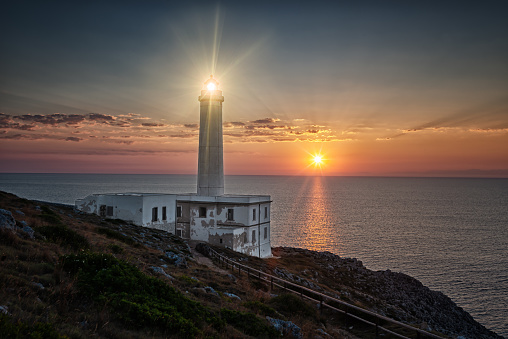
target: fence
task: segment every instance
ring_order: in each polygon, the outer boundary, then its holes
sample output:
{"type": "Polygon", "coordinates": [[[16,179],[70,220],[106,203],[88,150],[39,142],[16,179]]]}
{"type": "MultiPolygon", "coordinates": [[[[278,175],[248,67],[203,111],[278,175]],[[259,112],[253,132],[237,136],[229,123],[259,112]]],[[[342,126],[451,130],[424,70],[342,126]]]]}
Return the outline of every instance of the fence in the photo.
{"type": "Polygon", "coordinates": [[[218,253],[218,252],[207,246],[208,255],[218,261],[220,265],[238,272],[239,277],[244,272],[249,277],[256,278],[270,286],[271,291],[277,287],[289,292],[297,294],[306,299],[319,303],[319,308],[321,313],[326,308],[343,315],[346,327],[350,319],[354,319],[360,322],[371,326],[375,332],[375,337],[379,338],[381,331],[399,338],[411,339],[411,337],[395,332],[397,328],[400,332],[404,331],[416,334],[416,338],[427,338],[444,339],[442,337],[400,322],[376,313],[361,308],[343,301],[305,287],[255,269],[232,260],[218,253]],[[385,327],[389,325],[391,329],[385,327]]]}

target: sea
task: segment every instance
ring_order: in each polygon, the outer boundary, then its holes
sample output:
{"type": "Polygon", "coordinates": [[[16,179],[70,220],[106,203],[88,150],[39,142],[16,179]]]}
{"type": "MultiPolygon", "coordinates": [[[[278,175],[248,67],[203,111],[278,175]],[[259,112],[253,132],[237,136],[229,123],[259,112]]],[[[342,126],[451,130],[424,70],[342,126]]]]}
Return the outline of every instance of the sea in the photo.
{"type": "MultiPolygon", "coordinates": [[[[273,201],[271,212],[271,246],[289,246],[331,252],[340,256],[358,258],[368,268],[374,270],[390,270],[404,273],[414,277],[433,290],[441,291],[485,326],[500,335],[508,337],[508,179],[456,178],[333,177],[271,176],[225,176],[226,194],[270,194],[273,201]]],[[[127,175],[105,174],[0,174],[0,189],[25,198],[69,204],[92,193],[137,192],[178,193],[196,192],[196,175],[127,175]]]]}

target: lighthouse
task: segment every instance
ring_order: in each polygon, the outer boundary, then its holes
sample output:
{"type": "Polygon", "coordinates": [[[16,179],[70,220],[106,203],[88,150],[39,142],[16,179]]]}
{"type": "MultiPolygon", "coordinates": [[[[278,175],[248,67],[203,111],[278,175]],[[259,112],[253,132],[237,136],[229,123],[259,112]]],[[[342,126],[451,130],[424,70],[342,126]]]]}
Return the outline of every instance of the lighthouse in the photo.
{"type": "Polygon", "coordinates": [[[222,95],[222,91],[218,89],[219,82],[211,75],[209,79],[204,83],[205,86],[198,98],[200,105],[200,121],[199,144],[198,167],[197,192],[198,196],[220,196],[224,195],[223,145],[222,118],[222,105],[224,98],[222,95]]]}
{"type": "Polygon", "coordinates": [[[271,197],[267,195],[254,195],[224,194],[223,143],[222,114],[222,104],[224,100],[218,82],[212,75],[205,83],[198,99],[200,106],[200,120],[197,193],[146,193],[138,192],[93,194],[75,201],[76,210],[96,214],[104,218],[121,219],[142,227],[154,228],[166,231],[184,239],[206,242],[213,245],[228,248],[238,252],[262,258],[271,257],[270,225],[271,197]]]}

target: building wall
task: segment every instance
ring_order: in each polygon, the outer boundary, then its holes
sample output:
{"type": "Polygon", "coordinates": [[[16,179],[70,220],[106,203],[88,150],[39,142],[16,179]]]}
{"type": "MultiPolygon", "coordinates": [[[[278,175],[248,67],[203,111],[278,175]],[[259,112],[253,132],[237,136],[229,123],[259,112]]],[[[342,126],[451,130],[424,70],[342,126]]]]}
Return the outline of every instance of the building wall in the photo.
{"type": "Polygon", "coordinates": [[[143,221],[142,196],[128,196],[106,195],[91,195],[76,201],[76,208],[84,212],[98,215],[105,218],[116,219],[121,219],[141,226],[143,221]],[[106,209],[101,209],[102,205],[106,209]]]}
{"type": "Polygon", "coordinates": [[[143,219],[142,226],[160,229],[175,234],[176,203],[177,195],[165,195],[143,196],[143,219]],[[163,217],[163,208],[166,207],[166,221],[163,217]],[[153,215],[154,208],[157,208],[156,215],[153,215]]]}

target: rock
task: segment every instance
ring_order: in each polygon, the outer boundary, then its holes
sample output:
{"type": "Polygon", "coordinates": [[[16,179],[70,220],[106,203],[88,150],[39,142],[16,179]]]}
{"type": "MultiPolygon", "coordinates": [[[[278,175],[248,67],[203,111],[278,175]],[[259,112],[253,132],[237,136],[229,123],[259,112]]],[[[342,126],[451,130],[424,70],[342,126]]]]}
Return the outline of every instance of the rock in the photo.
{"type": "Polygon", "coordinates": [[[218,292],[213,289],[213,288],[209,286],[205,286],[207,287],[204,287],[204,290],[208,293],[212,294],[216,296],[219,296],[218,292]]]}
{"type": "Polygon", "coordinates": [[[13,229],[17,228],[16,227],[16,222],[11,212],[3,209],[0,209],[0,228],[13,229]]]}
{"type": "Polygon", "coordinates": [[[22,230],[24,232],[28,235],[29,238],[34,239],[34,233],[35,233],[33,229],[27,225],[23,227],[22,230]]]}
{"type": "Polygon", "coordinates": [[[32,282],[32,285],[42,290],[46,289],[45,288],[43,284],[35,282],[32,282]]]}
{"type": "Polygon", "coordinates": [[[288,335],[294,338],[303,339],[303,337],[301,329],[291,321],[286,321],[279,319],[272,318],[266,315],[266,319],[273,325],[276,330],[280,332],[281,335],[286,336],[288,335]]]}
{"type": "Polygon", "coordinates": [[[171,251],[166,251],[165,253],[168,258],[172,260],[174,265],[181,268],[188,268],[188,265],[186,260],[184,256],[180,254],[177,254],[171,251]]]}
{"type": "Polygon", "coordinates": [[[8,312],[8,307],[4,305],[0,305],[0,314],[4,314],[9,315],[11,314],[8,312]]]}
{"type": "Polygon", "coordinates": [[[160,274],[171,280],[175,279],[170,275],[165,272],[163,268],[159,267],[151,266],[150,268],[156,273],[160,274]]]}
{"type": "Polygon", "coordinates": [[[223,293],[223,294],[233,299],[236,299],[241,300],[241,298],[234,294],[226,292],[223,293]]]}
{"type": "Polygon", "coordinates": [[[15,212],[20,215],[23,216],[25,215],[25,213],[19,210],[16,210],[15,212]]]}

